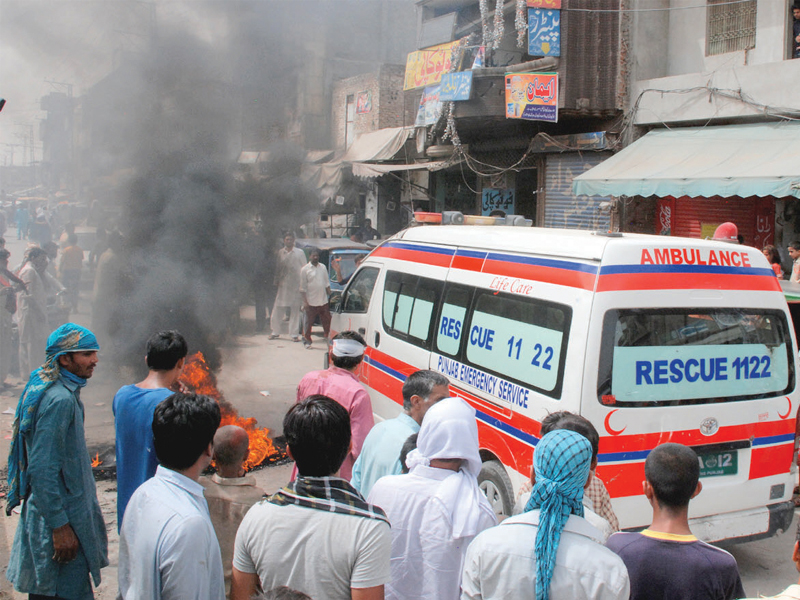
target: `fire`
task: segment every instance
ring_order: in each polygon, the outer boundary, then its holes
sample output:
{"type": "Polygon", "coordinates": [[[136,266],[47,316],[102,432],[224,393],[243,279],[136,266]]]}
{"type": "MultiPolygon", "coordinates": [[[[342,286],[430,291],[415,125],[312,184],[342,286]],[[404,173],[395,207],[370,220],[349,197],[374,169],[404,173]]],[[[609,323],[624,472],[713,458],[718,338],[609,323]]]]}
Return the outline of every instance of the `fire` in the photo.
{"type": "Polygon", "coordinates": [[[243,418],[239,416],[236,408],[226,401],[221,391],[217,388],[216,379],[206,363],[202,352],[198,352],[186,359],[183,371],[179,381],[186,388],[194,393],[206,395],[216,400],[220,407],[221,413],[221,421],[220,426],[231,425],[239,426],[247,432],[249,439],[249,454],[243,467],[248,471],[264,462],[268,457],[280,455],[280,451],[273,443],[266,428],[258,428],[256,418],[243,418]]]}
{"type": "Polygon", "coordinates": [[[92,468],[95,468],[101,465],[103,462],[99,457],[99,451],[92,460],[91,465],[92,468]]]}

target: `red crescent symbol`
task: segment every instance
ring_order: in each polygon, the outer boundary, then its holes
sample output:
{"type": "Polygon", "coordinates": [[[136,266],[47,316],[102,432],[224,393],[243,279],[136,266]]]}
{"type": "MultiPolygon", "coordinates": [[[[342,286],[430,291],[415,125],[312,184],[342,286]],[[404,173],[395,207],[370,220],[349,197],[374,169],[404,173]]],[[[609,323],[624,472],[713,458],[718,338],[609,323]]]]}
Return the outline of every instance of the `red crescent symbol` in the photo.
{"type": "Polygon", "coordinates": [[[612,429],[609,422],[611,415],[615,413],[619,409],[616,409],[609,412],[605,418],[604,422],[605,428],[610,434],[615,436],[621,434],[625,430],[627,426],[624,427],[620,430],[616,430],[612,429]]]}
{"type": "Polygon", "coordinates": [[[778,416],[782,419],[784,419],[788,418],[791,412],[792,408],[792,404],[790,399],[788,396],[784,398],[786,398],[789,404],[789,407],[786,413],[787,414],[780,414],[780,412],[778,412],[778,416]]]}

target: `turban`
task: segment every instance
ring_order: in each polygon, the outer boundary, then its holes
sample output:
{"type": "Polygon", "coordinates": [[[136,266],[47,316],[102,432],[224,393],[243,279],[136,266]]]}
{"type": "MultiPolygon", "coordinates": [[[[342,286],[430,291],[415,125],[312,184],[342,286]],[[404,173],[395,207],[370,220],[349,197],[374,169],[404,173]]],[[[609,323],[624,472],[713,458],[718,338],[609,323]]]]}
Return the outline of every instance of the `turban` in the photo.
{"type": "Polygon", "coordinates": [[[59,368],[58,358],[66,353],[99,350],[99,344],[94,334],[89,330],[73,323],[66,323],[51,333],[47,340],[46,361],[41,367],[32,372],[19,400],[16,410],[8,462],[8,490],[6,510],[7,514],[27,496],[29,485],[27,474],[27,452],[24,447],[25,443],[24,436],[30,433],[39,404],[44,394],[57,380],[60,375],[81,386],[86,385],[86,380],[59,368]]]}
{"type": "Polygon", "coordinates": [[[433,405],[425,415],[417,439],[417,448],[408,454],[406,462],[412,474],[418,465],[429,466],[432,459],[461,459],[463,463],[459,470],[443,480],[435,496],[443,503],[449,513],[453,529],[453,538],[476,536],[482,512],[494,517],[494,513],[485,496],[478,486],[477,477],[482,464],[479,452],[478,436],[475,410],[460,398],[447,398],[433,405]]]}
{"type": "Polygon", "coordinates": [[[590,471],[592,452],[591,443],[583,436],[570,430],[555,430],[542,437],[535,449],[534,458],[535,483],[526,510],[541,509],[535,544],[536,570],[536,600],[547,600],[561,534],[570,514],[583,517],[583,493],[590,471]]]}

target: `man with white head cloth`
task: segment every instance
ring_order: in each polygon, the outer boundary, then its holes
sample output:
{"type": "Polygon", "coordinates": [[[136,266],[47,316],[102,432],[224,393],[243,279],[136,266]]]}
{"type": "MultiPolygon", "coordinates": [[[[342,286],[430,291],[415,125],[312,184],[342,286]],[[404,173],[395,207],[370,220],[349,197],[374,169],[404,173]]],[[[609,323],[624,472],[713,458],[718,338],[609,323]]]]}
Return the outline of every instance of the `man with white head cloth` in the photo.
{"type": "Polygon", "coordinates": [[[417,449],[408,454],[407,461],[410,470],[409,474],[384,477],[377,481],[369,496],[369,502],[381,507],[387,513],[392,529],[391,582],[385,587],[385,598],[390,599],[419,600],[456,600],[460,594],[459,585],[467,546],[478,533],[497,524],[496,516],[478,485],[477,477],[481,467],[475,410],[459,398],[447,398],[432,406],[424,417],[417,441],[417,449]]]}
{"type": "MultiPolygon", "coordinates": [[[[357,374],[366,349],[366,342],[359,333],[352,331],[343,331],[336,335],[331,342],[330,353],[331,366],[326,370],[310,372],[304,376],[297,387],[297,403],[312,395],[325,395],[335,400],[348,411],[351,423],[351,436],[352,446],[341,467],[339,476],[347,481],[351,480],[353,464],[360,454],[364,441],[374,424],[374,418],[369,394],[360,382],[357,374]]],[[[295,469],[292,478],[297,474],[295,469]]]]}

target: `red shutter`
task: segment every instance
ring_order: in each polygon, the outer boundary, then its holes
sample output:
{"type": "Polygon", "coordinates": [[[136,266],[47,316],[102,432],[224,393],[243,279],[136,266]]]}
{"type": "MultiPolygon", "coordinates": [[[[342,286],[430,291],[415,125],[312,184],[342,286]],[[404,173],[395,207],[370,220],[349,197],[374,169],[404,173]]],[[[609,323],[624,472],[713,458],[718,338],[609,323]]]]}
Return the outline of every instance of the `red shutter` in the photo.
{"type": "Polygon", "coordinates": [[[740,235],[744,236],[745,244],[759,248],[774,242],[775,207],[773,197],[763,198],[755,197],[744,199],[735,197],[731,198],[691,198],[687,197],[675,198],[668,197],[659,200],[656,215],[656,233],[667,233],[664,229],[669,229],[670,235],[696,238],[711,237],[716,226],[723,222],[730,221],[736,224],[740,235]],[[668,221],[669,227],[665,226],[668,221]]]}

